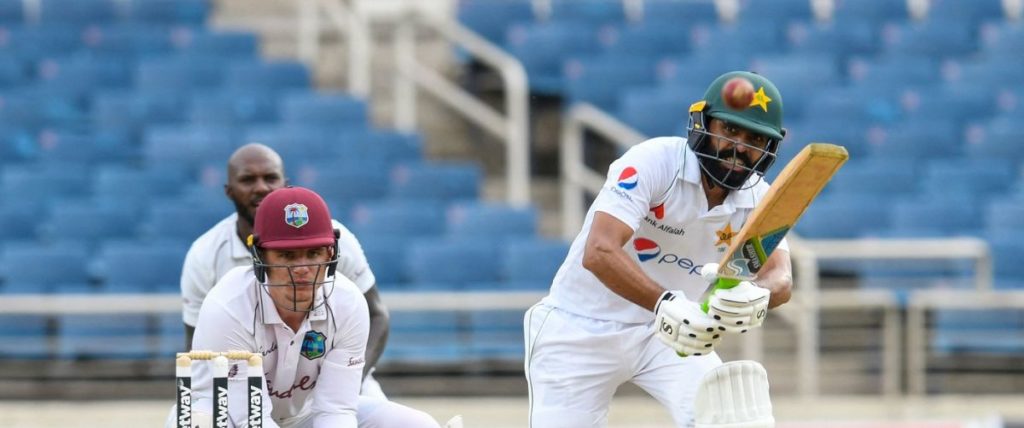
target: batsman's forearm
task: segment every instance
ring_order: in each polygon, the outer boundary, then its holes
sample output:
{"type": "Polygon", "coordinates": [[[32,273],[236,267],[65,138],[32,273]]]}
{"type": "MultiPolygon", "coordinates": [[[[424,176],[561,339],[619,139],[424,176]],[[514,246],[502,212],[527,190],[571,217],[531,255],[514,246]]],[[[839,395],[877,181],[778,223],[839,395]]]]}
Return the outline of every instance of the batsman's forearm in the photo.
{"type": "Polygon", "coordinates": [[[769,258],[765,266],[759,273],[755,282],[762,287],[770,290],[769,308],[774,308],[788,302],[791,296],[793,281],[791,264],[789,253],[783,250],[776,250],[769,258]]]}
{"type": "Polygon", "coordinates": [[[647,309],[653,311],[658,301],[665,289],[646,275],[621,247],[611,247],[594,246],[588,247],[584,255],[583,266],[595,275],[609,289],[631,302],[647,309]]]}

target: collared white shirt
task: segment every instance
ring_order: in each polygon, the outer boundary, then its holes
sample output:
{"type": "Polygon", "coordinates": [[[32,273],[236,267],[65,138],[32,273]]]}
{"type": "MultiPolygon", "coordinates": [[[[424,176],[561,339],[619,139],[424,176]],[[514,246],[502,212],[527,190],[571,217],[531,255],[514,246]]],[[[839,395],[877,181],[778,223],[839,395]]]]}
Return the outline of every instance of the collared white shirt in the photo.
{"type": "MultiPolygon", "coordinates": [[[[700,269],[705,263],[718,262],[752,210],[770,187],[764,180],[744,190],[731,191],[722,204],[709,210],[706,195],[701,184],[701,172],[697,157],[689,148],[684,137],[662,137],[649,140],[631,148],[610,166],[606,182],[588,212],[582,229],[575,239],[564,262],[556,274],[546,303],[585,317],[628,323],[645,323],[653,320],[654,314],[614,293],[582,265],[583,253],[595,212],[600,211],[611,215],[632,228],[635,233],[623,248],[649,277],[666,289],[682,291],[690,300],[697,301],[709,285],[700,277],[700,269]]],[[[778,247],[788,251],[788,245],[784,240],[778,247]]]]}
{"type": "MultiPolygon", "coordinates": [[[[181,284],[183,303],[183,321],[190,326],[196,326],[199,311],[204,299],[220,278],[233,268],[252,264],[251,254],[245,244],[236,234],[237,213],[233,213],[221,221],[194,241],[186,256],[182,271],[181,284]]],[[[354,282],[363,293],[375,285],[375,278],[369,266],[365,255],[357,238],[338,221],[332,220],[333,227],[340,230],[338,272],[354,282]]]]}
{"type": "MultiPolygon", "coordinates": [[[[297,331],[292,331],[281,319],[272,299],[263,286],[257,284],[251,265],[230,270],[206,297],[199,314],[199,319],[193,340],[193,349],[220,351],[241,350],[261,353],[264,357],[264,414],[273,416],[264,426],[275,427],[312,414],[315,427],[356,427],[356,412],[369,330],[369,315],[365,299],[354,283],[342,276],[336,276],[332,292],[326,298],[326,304],[309,313],[297,331]]],[[[247,414],[246,363],[233,361],[229,373],[229,413],[235,426],[241,426],[247,414]]],[[[210,364],[201,362],[193,365],[194,404],[196,409],[212,409],[210,364]]]]}

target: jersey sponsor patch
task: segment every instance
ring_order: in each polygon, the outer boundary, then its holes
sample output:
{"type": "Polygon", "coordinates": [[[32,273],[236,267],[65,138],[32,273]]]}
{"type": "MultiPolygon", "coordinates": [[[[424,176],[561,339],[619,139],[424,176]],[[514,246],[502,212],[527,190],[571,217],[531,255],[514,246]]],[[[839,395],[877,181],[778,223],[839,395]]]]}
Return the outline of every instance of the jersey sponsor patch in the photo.
{"type": "Polygon", "coordinates": [[[326,336],[322,333],[311,330],[306,333],[302,344],[300,354],[304,357],[310,360],[322,357],[325,353],[326,349],[326,336]]]}
{"type": "Polygon", "coordinates": [[[640,262],[645,262],[658,256],[661,251],[660,246],[655,242],[649,239],[643,238],[636,238],[633,243],[635,249],[640,262]]]}
{"type": "Polygon", "coordinates": [[[626,190],[630,190],[636,187],[638,183],[638,173],[635,168],[630,166],[625,168],[620,174],[618,180],[618,187],[626,190]]]}
{"type": "Polygon", "coordinates": [[[300,228],[309,222],[308,209],[304,204],[294,203],[284,207],[286,224],[296,228],[300,228]]]}

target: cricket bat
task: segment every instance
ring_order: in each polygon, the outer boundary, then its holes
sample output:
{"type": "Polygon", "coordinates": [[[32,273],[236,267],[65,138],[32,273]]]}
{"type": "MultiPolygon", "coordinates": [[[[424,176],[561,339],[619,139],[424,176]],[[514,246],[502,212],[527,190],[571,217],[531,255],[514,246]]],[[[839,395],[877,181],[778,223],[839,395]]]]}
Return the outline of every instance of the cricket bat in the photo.
{"type": "Polygon", "coordinates": [[[707,299],[716,289],[729,289],[744,281],[753,280],[771,254],[787,233],[793,227],[810,204],[849,157],[847,150],[841,146],[824,143],[811,143],[802,149],[798,155],[786,165],[749,217],[737,235],[733,237],[730,245],[719,264],[718,279],[708,287],[704,295],[702,309],[707,312],[707,299]]]}

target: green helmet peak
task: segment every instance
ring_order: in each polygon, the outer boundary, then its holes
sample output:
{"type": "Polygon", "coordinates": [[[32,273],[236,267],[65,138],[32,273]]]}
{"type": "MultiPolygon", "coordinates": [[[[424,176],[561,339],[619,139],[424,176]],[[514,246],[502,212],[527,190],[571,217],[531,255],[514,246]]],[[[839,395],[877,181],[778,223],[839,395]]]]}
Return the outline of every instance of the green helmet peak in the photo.
{"type": "Polygon", "coordinates": [[[782,96],[774,84],[765,77],[755,73],[744,71],[733,71],[721,75],[710,84],[703,97],[705,113],[710,117],[726,121],[779,140],[783,139],[785,132],[782,127],[783,107],[782,96]],[[728,107],[722,97],[722,90],[727,81],[735,77],[741,77],[747,79],[753,86],[755,93],[753,100],[746,108],[738,110],[728,107]]]}

